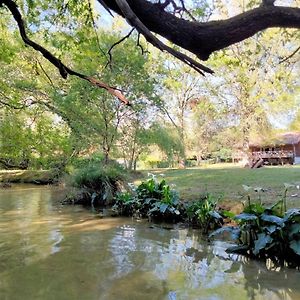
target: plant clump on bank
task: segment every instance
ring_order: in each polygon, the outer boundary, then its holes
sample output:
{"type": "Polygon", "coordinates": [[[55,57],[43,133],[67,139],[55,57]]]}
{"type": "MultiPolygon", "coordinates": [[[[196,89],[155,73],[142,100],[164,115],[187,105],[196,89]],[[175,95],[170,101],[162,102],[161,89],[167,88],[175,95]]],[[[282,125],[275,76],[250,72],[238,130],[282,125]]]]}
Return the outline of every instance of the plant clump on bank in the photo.
{"type": "Polygon", "coordinates": [[[106,164],[100,161],[100,162],[88,164],[75,171],[70,183],[75,189],[64,202],[67,203],[87,205],[96,207],[99,206],[112,205],[116,194],[122,190],[123,188],[126,177],[126,172],[118,163],[111,161],[106,164]]]}
{"type": "Polygon", "coordinates": [[[131,190],[117,195],[113,209],[118,215],[125,216],[131,216],[141,218],[148,218],[151,220],[173,222],[183,222],[191,224],[195,227],[201,228],[205,234],[211,229],[220,227],[222,224],[222,217],[217,211],[217,206],[218,200],[211,195],[210,194],[204,195],[195,201],[184,202],[180,201],[178,192],[164,180],[159,181],[155,175],[150,174],[150,178],[136,187],[131,183],[131,190]]]}
{"type": "Polygon", "coordinates": [[[285,184],[285,188],[283,196],[278,202],[268,208],[260,202],[260,197],[258,202],[252,202],[249,194],[248,197],[248,203],[245,207],[242,213],[235,215],[227,212],[227,216],[236,224],[233,226],[225,226],[213,232],[209,237],[214,237],[221,234],[228,233],[233,240],[237,241],[238,245],[228,248],[226,252],[242,254],[259,259],[270,259],[278,264],[288,263],[289,266],[300,265],[300,209],[287,209],[287,205],[286,201],[288,188],[293,187],[293,185],[285,184]]]}

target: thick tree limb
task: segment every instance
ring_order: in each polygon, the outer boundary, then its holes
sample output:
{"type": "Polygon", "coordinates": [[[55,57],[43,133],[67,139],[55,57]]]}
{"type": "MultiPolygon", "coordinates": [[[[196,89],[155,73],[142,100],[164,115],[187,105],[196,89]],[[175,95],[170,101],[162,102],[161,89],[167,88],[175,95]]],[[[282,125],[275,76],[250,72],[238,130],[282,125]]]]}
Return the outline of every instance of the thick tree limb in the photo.
{"type": "MultiPolygon", "coordinates": [[[[150,31],[158,34],[179,46],[197,55],[200,59],[207,60],[214,51],[222,49],[228,46],[246,39],[252,36],[256,33],[265,29],[273,27],[300,28],[300,8],[296,8],[275,6],[267,6],[263,5],[225,20],[205,22],[206,23],[188,21],[177,17],[163,9],[160,4],[155,4],[145,0],[127,0],[129,6],[137,17],[146,27],[150,31]]],[[[127,19],[127,17],[118,5],[117,0],[101,0],[109,8],[127,19]]]]}
{"type": "Polygon", "coordinates": [[[16,3],[12,0],[0,0],[0,8],[4,4],[9,10],[12,14],[16,22],[17,22],[20,34],[24,43],[39,52],[51,63],[58,69],[62,77],[66,79],[68,75],[72,75],[83,79],[89,82],[93,85],[100,88],[107,90],[111,94],[116,97],[122,102],[127,105],[129,105],[129,102],[123,94],[118,90],[95,78],[80,73],[73,70],[64,64],[61,60],[57,58],[45,48],[30,39],[27,35],[25,28],[25,24],[23,20],[20,12],[16,3]]]}
{"type": "Polygon", "coordinates": [[[162,51],[166,51],[168,52],[194,69],[201,74],[204,75],[203,71],[209,73],[213,73],[213,71],[207,67],[203,65],[186,55],[166,45],[153,35],[149,29],[144,25],[131,9],[126,0],[115,0],[123,15],[131,25],[135,27],[138,31],[143,34],[147,41],[149,42],[162,51]]]}

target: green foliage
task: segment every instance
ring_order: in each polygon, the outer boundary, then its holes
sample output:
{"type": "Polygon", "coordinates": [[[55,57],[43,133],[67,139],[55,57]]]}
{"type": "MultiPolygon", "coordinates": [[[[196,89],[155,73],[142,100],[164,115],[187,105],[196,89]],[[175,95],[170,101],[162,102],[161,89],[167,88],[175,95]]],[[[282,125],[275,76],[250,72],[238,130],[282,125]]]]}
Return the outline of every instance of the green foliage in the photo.
{"type": "Polygon", "coordinates": [[[90,164],[76,171],[73,178],[73,185],[78,188],[84,190],[86,195],[87,195],[86,204],[99,205],[105,205],[111,203],[116,194],[120,191],[122,184],[125,179],[125,173],[121,166],[116,163],[111,162],[110,164],[96,163],[90,164]]]}
{"type": "Polygon", "coordinates": [[[180,218],[179,201],[179,194],[167,184],[165,180],[158,181],[153,175],[151,178],[141,183],[137,188],[133,188],[131,194],[127,193],[119,194],[116,198],[116,202],[113,208],[116,211],[121,215],[144,217],[148,217],[156,219],[173,220],[180,218]]]}
{"type": "Polygon", "coordinates": [[[243,252],[255,257],[262,258],[270,258],[278,262],[285,260],[290,261],[300,261],[300,209],[292,209],[286,210],[286,199],[287,189],[292,185],[285,185],[284,197],[271,207],[266,207],[260,203],[249,203],[241,214],[231,217],[237,224],[237,226],[223,227],[210,235],[214,236],[228,232],[233,238],[239,242],[239,246],[227,249],[230,252],[243,252]]]}
{"type": "Polygon", "coordinates": [[[223,222],[223,218],[219,213],[216,208],[219,199],[217,199],[210,194],[207,194],[201,199],[197,201],[193,202],[186,207],[186,212],[189,219],[192,223],[197,225],[201,228],[204,233],[208,233],[209,229],[214,229],[221,226],[223,222]]]}

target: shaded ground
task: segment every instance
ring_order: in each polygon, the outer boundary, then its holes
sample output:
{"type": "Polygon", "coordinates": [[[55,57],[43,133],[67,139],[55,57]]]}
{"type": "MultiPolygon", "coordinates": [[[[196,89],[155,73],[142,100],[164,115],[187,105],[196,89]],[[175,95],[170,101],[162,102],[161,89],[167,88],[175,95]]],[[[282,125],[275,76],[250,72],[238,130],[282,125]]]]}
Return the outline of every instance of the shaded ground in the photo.
{"type": "MultiPolygon", "coordinates": [[[[189,200],[197,199],[201,194],[209,192],[216,196],[221,195],[224,200],[241,200],[245,199],[246,193],[241,185],[246,185],[256,187],[261,187],[265,189],[261,196],[264,203],[272,203],[279,199],[283,193],[284,189],[284,183],[296,184],[300,184],[300,166],[282,166],[266,167],[259,169],[252,169],[242,168],[239,166],[231,164],[217,164],[198,168],[178,169],[166,169],[152,170],[144,172],[146,177],[148,172],[158,175],[162,173],[166,175],[164,177],[168,183],[176,185],[175,189],[179,191],[182,199],[189,200]]],[[[288,193],[290,206],[300,206],[300,190],[293,188],[288,193]]],[[[257,200],[257,193],[252,192],[252,198],[257,200]]]]}
{"type": "Polygon", "coordinates": [[[50,184],[55,182],[57,178],[57,171],[55,170],[0,170],[0,182],[19,183],[24,183],[45,184],[50,184]]]}

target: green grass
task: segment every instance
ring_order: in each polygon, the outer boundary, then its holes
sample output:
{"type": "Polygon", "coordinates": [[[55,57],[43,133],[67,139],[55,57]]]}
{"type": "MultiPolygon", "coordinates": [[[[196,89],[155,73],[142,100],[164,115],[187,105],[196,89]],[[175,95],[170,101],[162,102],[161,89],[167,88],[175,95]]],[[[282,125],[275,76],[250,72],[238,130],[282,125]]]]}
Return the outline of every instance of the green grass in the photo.
{"type": "MultiPolygon", "coordinates": [[[[177,189],[180,193],[181,199],[188,200],[197,199],[202,193],[211,193],[214,195],[222,195],[223,200],[232,200],[236,201],[245,198],[245,192],[242,186],[243,184],[255,187],[261,187],[267,190],[262,194],[262,198],[265,203],[273,203],[282,195],[284,188],[284,183],[300,183],[300,166],[282,166],[266,167],[259,169],[250,169],[231,164],[219,164],[215,165],[209,165],[205,167],[182,169],[168,169],[150,170],[149,173],[158,174],[162,173],[165,174],[165,178],[169,184],[175,184],[177,189]]],[[[289,198],[291,206],[299,206],[300,202],[300,190],[294,189],[289,192],[289,198]],[[292,197],[290,196],[297,194],[297,196],[292,197]]],[[[257,193],[253,192],[251,197],[257,200],[257,193]]],[[[147,176],[147,172],[143,173],[147,176]]]]}

